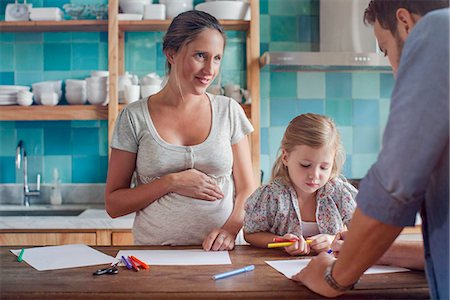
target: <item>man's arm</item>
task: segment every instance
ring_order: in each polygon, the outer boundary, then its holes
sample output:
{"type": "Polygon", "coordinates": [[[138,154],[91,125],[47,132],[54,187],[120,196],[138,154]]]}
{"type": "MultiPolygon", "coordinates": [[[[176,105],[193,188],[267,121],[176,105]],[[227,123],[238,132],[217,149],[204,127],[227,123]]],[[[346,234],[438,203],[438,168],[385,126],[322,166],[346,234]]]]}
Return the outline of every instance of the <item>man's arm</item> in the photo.
{"type": "Polygon", "coordinates": [[[424,247],[422,241],[408,241],[396,240],[388,250],[377,262],[377,264],[392,265],[407,268],[419,270],[424,270],[425,265],[424,252],[424,247]]]}
{"type": "MultiPolygon", "coordinates": [[[[333,277],[338,284],[342,286],[347,286],[356,282],[364,272],[377,261],[390,246],[402,230],[402,227],[397,227],[379,222],[375,219],[365,215],[357,208],[351,222],[350,229],[346,235],[346,239],[332,273],[333,277]]],[[[327,254],[321,254],[315,258],[299,273],[292,277],[293,280],[301,281],[310,289],[319,294],[329,297],[334,297],[343,293],[330,287],[324,280],[324,272],[327,266],[331,264],[333,260],[331,256],[327,254]]]]}

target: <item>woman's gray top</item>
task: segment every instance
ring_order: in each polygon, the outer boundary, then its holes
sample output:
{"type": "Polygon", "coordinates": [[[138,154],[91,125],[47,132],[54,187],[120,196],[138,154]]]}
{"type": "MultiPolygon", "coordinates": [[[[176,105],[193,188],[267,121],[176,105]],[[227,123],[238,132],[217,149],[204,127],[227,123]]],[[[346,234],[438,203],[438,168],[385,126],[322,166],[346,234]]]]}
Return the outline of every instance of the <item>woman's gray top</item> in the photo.
{"type": "Polygon", "coordinates": [[[148,108],[146,98],[128,105],[120,112],[116,124],[111,145],[112,148],[136,153],[136,169],[138,185],[147,183],[167,174],[194,168],[214,178],[224,194],[224,198],[216,201],[207,201],[196,199],[173,193],[167,194],[153,202],[142,210],[137,211],[133,227],[135,244],[158,245],[200,245],[210,230],[223,226],[232,212],[234,199],[234,184],[232,175],[233,155],[231,146],[237,143],[248,134],[252,132],[253,128],[239,104],[231,98],[207,94],[210,100],[212,111],[212,125],[208,137],[200,144],[192,146],[182,146],[169,144],[160,137],[152,121],[148,108]]]}

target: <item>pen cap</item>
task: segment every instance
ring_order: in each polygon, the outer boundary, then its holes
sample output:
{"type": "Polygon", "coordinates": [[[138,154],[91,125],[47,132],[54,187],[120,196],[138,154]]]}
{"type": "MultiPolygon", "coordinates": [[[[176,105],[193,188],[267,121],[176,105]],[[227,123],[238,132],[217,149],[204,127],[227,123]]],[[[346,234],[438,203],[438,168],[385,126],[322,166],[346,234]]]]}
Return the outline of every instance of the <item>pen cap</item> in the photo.
{"type": "Polygon", "coordinates": [[[247,271],[251,271],[255,269],[255,266],[254,265],[250,265],[248,266],[247,266],[244,268],[246,272],[247,271]]]}

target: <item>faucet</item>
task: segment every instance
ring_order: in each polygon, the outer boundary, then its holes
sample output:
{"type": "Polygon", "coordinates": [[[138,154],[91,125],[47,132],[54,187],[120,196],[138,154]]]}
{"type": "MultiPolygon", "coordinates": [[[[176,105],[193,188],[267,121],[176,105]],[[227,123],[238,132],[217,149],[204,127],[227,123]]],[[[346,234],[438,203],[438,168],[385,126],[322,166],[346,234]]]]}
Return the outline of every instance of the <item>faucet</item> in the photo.
{"type": "Polygon", "coordinates": [[[16,165],[17,169],[20,169],[22,164],[23,174],[23,200],[22,204],[27,207],[30,206],[30,197],[35,196],[40,197],[40,186],[41,176],[38,172],[37,177],[36,190],[30,190],[28,185],[27,162],[27,156],[24,144],[22,140],[20,140],[17,146],[16,151],[16,165]]]}

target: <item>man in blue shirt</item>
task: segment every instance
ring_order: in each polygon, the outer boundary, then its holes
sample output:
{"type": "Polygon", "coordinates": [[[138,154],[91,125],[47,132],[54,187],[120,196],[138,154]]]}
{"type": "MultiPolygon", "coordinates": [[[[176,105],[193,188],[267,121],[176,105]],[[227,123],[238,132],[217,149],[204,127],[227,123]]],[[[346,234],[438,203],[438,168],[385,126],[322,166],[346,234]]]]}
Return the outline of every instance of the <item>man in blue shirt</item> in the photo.
{"type": "MultiPolygon", "coordinates": [[[[421,210],[425,264],[432,299],[449,299],[449,16],[448,1],[428,0],[372,0],[364,14],[365,21],[373,25],[380,48],[389,59],[396,77],[396,84],[392,93],[389,119],[384,133],[382,149],[377,160],[361,183],[357,201],[357,207],[337,261],[325,253],[319,255],[304,269],[292,278],[304,283],[311,290],[328,297],[337,296],[352,288],[362,274],[386,252],[404,227],[414,225],[416,213],[421,210]]],[[[408,248],[402,248],[406,256],[410,255],[408,248]]],[[[412,259],[424,261],[422,256],[412,259]]]]}

